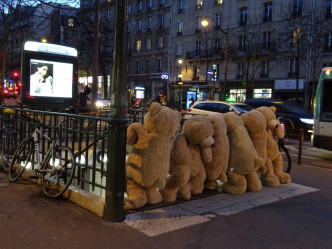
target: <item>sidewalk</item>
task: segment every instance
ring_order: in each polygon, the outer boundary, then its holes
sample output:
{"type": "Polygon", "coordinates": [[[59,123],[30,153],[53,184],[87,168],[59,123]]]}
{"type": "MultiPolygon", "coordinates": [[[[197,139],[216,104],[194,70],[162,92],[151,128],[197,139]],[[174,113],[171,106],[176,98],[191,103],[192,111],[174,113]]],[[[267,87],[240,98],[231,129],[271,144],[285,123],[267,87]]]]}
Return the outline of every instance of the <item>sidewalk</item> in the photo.
{"type": "Polygon", "coordinates": [[[295,165],[292,171],[293,183],[275,188],[264,188],[260,193],[247,193],[237,196],[226,195],[224,193],[167,206],[140,212],[128,214],[125,221],[121,223],[108,222],[99,217],[64,199],[49,199],[44,196],[39,186],[30,182],[8,183],[7,176],[4,172],[0,171],[0,229],[1,236],[0,243],[0,249],[35,248],[69,248],[73,249],[84,248],[135,248],[139,249],[162,248],[254,248],[332,248],[331,236],[332,218],[332,172],[328,170],[295,165]]]}

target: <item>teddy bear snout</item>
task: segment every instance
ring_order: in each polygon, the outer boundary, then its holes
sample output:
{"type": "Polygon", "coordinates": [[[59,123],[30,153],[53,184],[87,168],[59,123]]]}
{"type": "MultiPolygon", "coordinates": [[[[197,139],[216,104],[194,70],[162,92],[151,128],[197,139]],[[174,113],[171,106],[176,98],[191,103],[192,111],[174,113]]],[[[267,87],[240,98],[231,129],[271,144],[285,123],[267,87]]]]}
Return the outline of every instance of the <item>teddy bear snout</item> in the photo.
{"type": "Polygon", "coordinates": [[[212,146],[214,143],[214,138],[213,140],[212,136],[208,136],[210,137],[205,138],[201,143],[200,147],[203,148],[212,147],[212,146]]]}

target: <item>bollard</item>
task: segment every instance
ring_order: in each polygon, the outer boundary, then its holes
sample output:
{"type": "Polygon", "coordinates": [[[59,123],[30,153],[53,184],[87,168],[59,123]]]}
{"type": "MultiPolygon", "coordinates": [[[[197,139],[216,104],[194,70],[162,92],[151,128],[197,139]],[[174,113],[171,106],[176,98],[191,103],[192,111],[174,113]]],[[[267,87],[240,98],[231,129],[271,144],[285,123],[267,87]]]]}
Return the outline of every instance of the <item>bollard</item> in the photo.
{"type": "Polygon", "coordinates": [[[302,153],[303,142],[304,138],[304,134],[303,129],[300,129],[299,140],[299,144],[298,159],[298,164],[301,165],[302,153]]]}

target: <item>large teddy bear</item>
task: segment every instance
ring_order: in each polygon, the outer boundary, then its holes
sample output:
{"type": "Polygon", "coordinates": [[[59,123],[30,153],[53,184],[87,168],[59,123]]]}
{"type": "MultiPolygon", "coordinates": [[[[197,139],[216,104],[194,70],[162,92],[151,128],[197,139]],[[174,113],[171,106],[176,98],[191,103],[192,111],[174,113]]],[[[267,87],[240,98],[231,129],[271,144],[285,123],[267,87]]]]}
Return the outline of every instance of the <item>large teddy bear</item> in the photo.
{"type": "Polygon", "coordinates": [[[171,147],[171,140],[175,135],[180,126],[181,118],[180,113],[167,107],[162,107],[159,103],[155,102],[151,104],[149,111],[144,118],[144,125],[138,123],[134,123],[129,126],[127,130],[127,144],[134,146],[128,156],[126,164],[127,188],[124,209],[133,209],[141,207],[147,203],[152,204],[156,204],[162,202],[162,197],[158,189],[164,188],[169,168],[169,163],[171,147]]]}
{"type": "Polygon", "coordinates": [[[224,192],[232,194],[242,194],[247,190],[252,192],[256,192],[262,190],[262,186],[261,182],[257,173],[261,167],[264,167],[264,160],[259,157],[250,138],[246,129],[240,116],[234,113],[225,113],[224,116],[226,121],[227,127],[227,132],[229,140],[230,146],[230,152],[229,165],[227,171],[227,182],[223,183],[222,189],[224,192]]]}
{"type": "MultiPolygon", "coordinates": [[[[250,111],[242,114],[241,117],[245,127],[250,137],[256,151],[259,157],[261,157],[265,162],[267,155],[267,140],[266,121],[265,117],[262,113],[254,109],[250,111]]],[[[266,167],[264,166],[259,169],[260,173],[265,173],[266,171],[266,167]]]]}
{"type": "Polygon", "coordinates": [[[280,123],[275,114],[276,108],[272,106],[268,107],[263,106],[256,109],[258,111],[264,114],[266,120],[267,138],[267,155],[266,166],[267,170],[266,174],[262,174],[262,183],[267,186],[274,187],[278,186],[281,183],[286,184],[291,182],[291,176],[287,173],[283,172],[283,161],[282,156],[279,150],[278,144],[276,138],[281,139],[284,137],[284,131],[280,123]]]}
{"type": "Polygon", "coordinates": [[[219,180],[222,182],[226,182],[227,178],[226,173],[228,167],[229,155],[229,140],[227,134],[227,126],[223,114],[216,114],[208,116],[208,117],[213,126],[213,135],[214,145],[212,148],[212,162],[205,164],[206,178],[205,184],[205,188],[212,190],[217,189],[217,181],[215,180],[219,180]]]}
{"type": "Polygon", "coordinates": [[[202,116],[198,115],[186,120],[183,126],[182,132],[175,137],[171,151],[170,168],[170,175],[167,179],[165,188],[161,190],[164,202],[171,202],[176,200],[178,191],[183,199],[190,199],[192,194],[201,194],[204,188],[204,183],[206,176],[204,165],[212,160],[212,152],[211,147],[214,141],[212,137],[213,133],[213,127],[207,116],[202,116]]]}

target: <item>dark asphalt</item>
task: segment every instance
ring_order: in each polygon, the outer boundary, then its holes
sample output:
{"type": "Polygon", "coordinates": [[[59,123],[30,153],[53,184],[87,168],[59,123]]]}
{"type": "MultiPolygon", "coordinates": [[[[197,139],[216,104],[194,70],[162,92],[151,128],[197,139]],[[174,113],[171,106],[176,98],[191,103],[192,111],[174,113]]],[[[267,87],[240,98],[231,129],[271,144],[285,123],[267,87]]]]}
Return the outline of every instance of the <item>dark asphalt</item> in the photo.
{"type": "Polygon", "coordinates": [[[181,249],[246,248],[252,249],[297,248],[305,249],[310,248],[332,248],[332,170],[313,167],[295,165],[291,173],[293,182],[299,184],[319,189],[318,191],[286,199],[228,216],[219,216],[208,222],[167,233],[154,237],[149,237],[122,223],[116,223],[108,222],[74,204],[62,199],[48,199],[43,195],[39,186],[28,182],[8,183],[6,174],[0,171],[0,249],[41,248],[55,249],[68,248],[74,249],[131,248],[135,249],[170,248],[181,249]]]}

